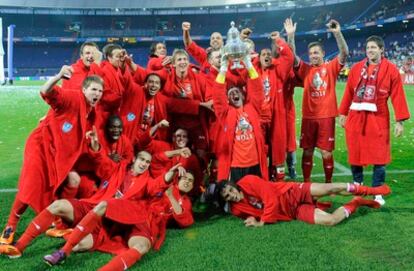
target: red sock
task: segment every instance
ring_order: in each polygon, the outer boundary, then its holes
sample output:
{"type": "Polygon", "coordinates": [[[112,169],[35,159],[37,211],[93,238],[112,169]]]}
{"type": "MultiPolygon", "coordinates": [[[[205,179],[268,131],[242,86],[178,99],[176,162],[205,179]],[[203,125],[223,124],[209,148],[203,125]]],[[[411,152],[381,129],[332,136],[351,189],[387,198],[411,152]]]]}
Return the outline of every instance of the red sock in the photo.
{"type": "Polygon", "coordinates": [[[390,194],[391,191],[388,185],[385,184],[381,186],[373,187],[369,187],[367,186],[350,184],[350,190],[349,192],[353,193],[355,195],[363,195],[361,196],[370,195],[386,195],[390,194]]]}
{"type": "Polygon", "coordinates": [[[365,199],[361,197],[354,197],[351,201],[343,206],[346,210],[348,215],[347,216],[347,217],[356,211],[358,207],[362,206],[366,206],[372,208],[380,208],[381,205],[377,202],[375,200],[371,200],[365,199]]]}
{"type": "Polygon", "coordinates": [[[22,202],[16,197],[13,203],[9,216],[7,224],[7,226],[10,226],[15,230],[18,223],[22,214],[24,213],[28,206],[28,205],[22,202]]]}
{"type": "Polygon", "coordinates": [[[142,256],[136,249],[130,248],[130,249],[123,253],[116,256],[107,264],[99,269],[97,270],[100,271],[121,271],[125,270],[134,264],[138,261],[139,261],[142,256]]]}
{"type": "Polygon", "coordinates": [[[334,165],[333,156],[330,156],[330,158],[323,158],[323,165],[325,176],[325,181],[326,183],[330,183],[332,182],[332,178],[334,167],[334,165]]]}
{"type": "Polygon", "coordinates": [[[69,256],[75,246],[85,237],[93,231],[100,221],[101,219],[102,218],[95,213],[96,212],[90,211],[78,224],[73,230],[62,249],[60,250],[63,250],[67,256],[69,256]]]}
{"type": "Polygon", "coordinates": [[[60,195],[60,198],[65,199],[71,199],[75,198],[78,192],[79,186],[73,187],[68,185],[64,185],[62,191],[60,195]]]}
{"type": "Polygon", "coordinates": [[[310,178],[313,165],[313,156],[307,156],[303,155],[302,158],[302,169],[304,180],[304,182],[310,182],[310,178]]]}
{"type": "Polygon", "coordinates": [[[24,250],[29,244],[32,240],[47,230],[52,223],[54,221],[55,217],[49,210],[45,209],[37,215],[31,222],[23,234],[20,238],[15,245],[20,251],[21,252],[25,251],[24,250]]]}

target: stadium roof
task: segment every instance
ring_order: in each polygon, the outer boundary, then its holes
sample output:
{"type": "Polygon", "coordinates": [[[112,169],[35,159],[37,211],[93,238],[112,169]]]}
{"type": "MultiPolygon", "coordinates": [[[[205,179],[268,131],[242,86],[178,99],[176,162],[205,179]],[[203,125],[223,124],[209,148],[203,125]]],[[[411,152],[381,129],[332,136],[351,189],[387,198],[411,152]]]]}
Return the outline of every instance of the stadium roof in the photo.
{"type": "Polygon", "coordinates": [[[242,7],[252,8],[259,7],[273,7],[271,6],[287,8],[325,5],[351,1],[352,0],[272,0],[202,0],[198,1],[190,0],[142,0],[138,1],[132,0],[101,0],[97,1],[87,0],[73,0],[69,1],[65,0],[0,0],[0,6],[9,7],[32,8],[62,8],[85,9],[142,9],[165,9],[188,8],[198,8],[223,7],[221,8],[242,7]]]}

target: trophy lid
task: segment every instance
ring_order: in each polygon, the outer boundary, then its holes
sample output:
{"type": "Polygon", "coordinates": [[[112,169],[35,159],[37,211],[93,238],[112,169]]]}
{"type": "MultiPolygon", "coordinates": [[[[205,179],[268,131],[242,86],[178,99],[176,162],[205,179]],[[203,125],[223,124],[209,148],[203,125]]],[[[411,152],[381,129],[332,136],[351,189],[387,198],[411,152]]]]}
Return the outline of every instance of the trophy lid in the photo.
{"type": "Polygon", "coordinates": [[[239,32],[237,28],[236,26],[235,28],[235,22],[233,21],[231,21],[230,26],[231,24],[231,28],[228,31],[227,35],[227,39],[234,40],[232,39],[237,39],[239,36],[239,32]]]}

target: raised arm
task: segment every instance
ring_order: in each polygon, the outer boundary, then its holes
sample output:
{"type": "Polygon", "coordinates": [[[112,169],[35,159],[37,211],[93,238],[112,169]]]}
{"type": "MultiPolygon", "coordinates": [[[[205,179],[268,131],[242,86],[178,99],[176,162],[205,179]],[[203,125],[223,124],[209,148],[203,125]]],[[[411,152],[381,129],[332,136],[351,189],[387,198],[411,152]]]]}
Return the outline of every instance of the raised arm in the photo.
{"type": "Polygon", "coordinates": [[[294,66],[295,66],[299,65],[300,59],[297,55],[296,52],[295,39],[295,35],[297,23],[293,23],[292,19],[291,18],[287,18],[284,23],[284,28],[287,34],[287,42],[292,51],[294,55],[294,66]]]}
{"type": "Polygon", "coordinates": [[[327,23],[328,32],[331,32],[334,36],[336,40],[339,51],[339,56],[338,54],[340,64],[344,65],[349,54],[349,51],[348,46],[341,31],[340,23],[335,20],[330,20],[328,24],[327,23]]]}
{"type": "Polygon", "coordinates": [[[70,78],[73,72],[73,68],[70,66],[65,65],[61,68],[60,72],[51,78],[42,86],[40,90],[41,94],[46,95],[52,92],[53,88],[57,83],[57,82],[63,78],[70,78]]]}
{"type": "Polygon", "coordinates": [[[187,47],[192,43],[192,40],[190,35],[191,23],[189,22],[183,22],[182,25],[183,34],[183,38],[184,46],[187,47]]]}

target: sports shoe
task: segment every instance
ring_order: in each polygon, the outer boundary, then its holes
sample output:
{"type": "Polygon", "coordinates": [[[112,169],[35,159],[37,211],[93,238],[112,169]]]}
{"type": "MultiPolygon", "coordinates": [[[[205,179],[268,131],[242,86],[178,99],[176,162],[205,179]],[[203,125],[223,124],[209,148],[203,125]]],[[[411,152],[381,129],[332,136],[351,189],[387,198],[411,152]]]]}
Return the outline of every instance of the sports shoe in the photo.
{"type": "Polygon", "coordinates": [[[74,230],[70,228],[66,229],[64,229],[50,228],[45,233],[47,236],[55,238],[61,238],[66,235],[71,233],[74,230]]]}
{"type": "Polygon", "coordinates": [[[376,195],[374,199],[374,201],[375,201],[381,205],[381,206],[385,205],[385,201],[382,196],[383,195],[376,195]]]}
{"type": "Polygon", "coordinates": [[[2,233],[0,237],[0,244],[6,244],[8,245],[12,243],[13,242],[15,231],[14,233],[13,227],[9,226],[7,226],[2,233]]]}
{"type": "Polygon", "coordinates": [[[61,250],[58,250],[49,255],[44,256],[43,258],[44,262],[50,266],[52,266],[64,263],[66,257],[65,253],[61,250]]]}
{"type": "Polygon", "coordinates": [[[12,245],[6,244],[4,245],[0,245],[0,254],[6,255],[10,258],[12,259],[14,258],[18,258],[22,256],[22,254],[17,247],[16,247],[12,245]]]}

